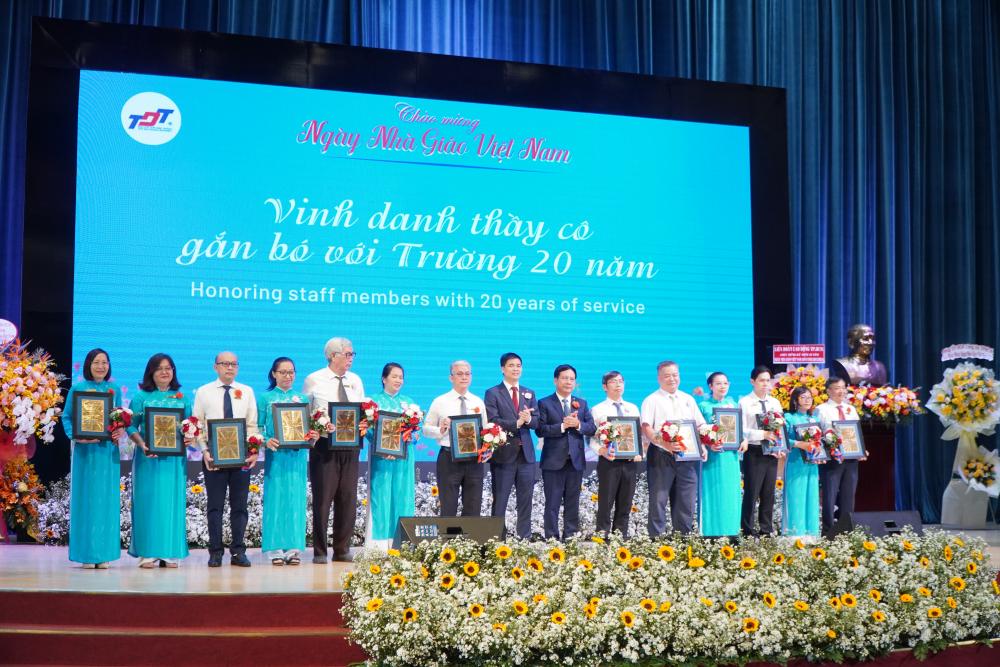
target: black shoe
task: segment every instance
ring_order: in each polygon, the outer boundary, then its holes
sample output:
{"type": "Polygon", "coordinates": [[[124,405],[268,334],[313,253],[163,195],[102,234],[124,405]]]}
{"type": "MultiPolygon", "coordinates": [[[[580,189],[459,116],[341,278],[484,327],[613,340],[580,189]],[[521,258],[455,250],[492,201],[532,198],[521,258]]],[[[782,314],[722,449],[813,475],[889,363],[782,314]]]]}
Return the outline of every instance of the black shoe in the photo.
{"type": "Polygon", "coordinates": [[[243,554],[239,554],[231,556],[231,565],[241,567],[250,567],[251,563],[249,559],[243,554]]]}
{"type": "Polygon", "coordinates": [[[353,558],[351,557],[350,553],[335,553],[333,557],[333,561],[340,562],[353,562],[353,558]]]}
{"type": "Polygon", "coordinates": [[[327,564],[327,557],[324,555],[314,555],[312,559],[312,564],[327,564]]]}
{"type": "Polygon", "coordinates": [[[222,555],[210,555],[208,563],[208,567],[216,568],[217,567],[221,567],[222,561],[222,555]]]}

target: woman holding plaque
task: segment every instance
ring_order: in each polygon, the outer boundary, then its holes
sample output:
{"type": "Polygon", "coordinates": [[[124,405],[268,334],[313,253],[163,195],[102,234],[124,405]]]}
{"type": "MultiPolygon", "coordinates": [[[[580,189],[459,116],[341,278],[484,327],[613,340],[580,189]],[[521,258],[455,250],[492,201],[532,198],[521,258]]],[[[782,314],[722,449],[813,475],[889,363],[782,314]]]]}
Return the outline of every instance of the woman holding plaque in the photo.
{"type": "Polygon", "coordinates": [[[128,553],[139,558],[139,568],[177,567],[180,560],[188,555],[186,527],[186,456],[157,456],[151,452],[145,438],[147,433],[148,408],[181,408],[185,419],[192,413],[192,399],[181,392],[173,359],[165,353],[156,353],[148,360],[138,392],[131,401],[130,408],[133,412],[132,424],[126,429],[137,446],[133,464],[132,537],[128,553]]]}
{"type": "MultiPolygon", "coordinates": [[[[707,537],[737,536],[740,532],[741,478],[739,455],[747,447],[744,441],[739,451],[725,451],[708,447],[708,457],[702,468],[701,493],[701,533],[707,537]]],[[[708,377],[707,384],[711,392],[710,397],[700,402],[698,406],[709,425],[714,423],[714,409],[719,407],[736,408],[738,403],[728,395],[730,381],[723,372],[714,372],[708,377]]]]}
{"type": "Polygon", "coordinates": [[[110,383],[111,367],[108,353],[99,347],[87,352],[83,365],[83,381],[73,385],[67,395],[62,420],[63,427],[72,444],[71,465],[69,560],[83,564],[84,568],[106,569],[110,561],[119,559],[121,554],[120,513],[120,463],[118,440],[125,434],[121,427],[112,432],[110,440],[74,438],[74,395],[78,392],[111,392],[113,407],[120,407],[120,398],[110,383]]]}
{"type": "MultiPolygon", "coordinates": [[[[294,362],[288,356],[275,359],[268,374],[269,389],[259,396],[257,411],[260,431],[266,439],[267,455],[265,460],[262,532],[262,550],[274,566],[299,565],[301,552],[305,549],[306,519],[306,481],[309,458],[309,449],[282,448],[277,436],[272,405],[284,403],[300,403],[309,406],[309,397],[292,389],[296,374],[294,362]]],[[[305,423],[306,439],[314,444],[320,435],[305,423]]]]}
{"type": "MultiPolygon", "coordinates": [[[[370,451],[369,495],[366,546],[387,550],[391,543],[400,517],[415,515],[415,470],[414,457],[408,447],[404,458],[396,458],[374,455],[374,437],[379,428],[369,429],[367,437],[372,444],[370,451]]],[[[379,412],[402,413],[406,405],[413,404],[412,399],[400,393],[404,380],[404,369],[397,363],[387,363],[382,370],[383,391],[370,398],[379,406],[379,412]]]]}
{"type": "Polygon", "coordinates": [[[803,386],[793,389],[790,399],[790,410],[785,415],[786,435],[792,446],[786,462],[784,477],[784,507],[782,524],[782,531],[785,536],[818,538],[820,534],[819,519],[819,477],[817,464],[808,462],[809,443],[799,439],[795,431],[795,425],[811,422],[819,423],[819,417],[814,412],[814,399],[810,390],[803,386]]]}

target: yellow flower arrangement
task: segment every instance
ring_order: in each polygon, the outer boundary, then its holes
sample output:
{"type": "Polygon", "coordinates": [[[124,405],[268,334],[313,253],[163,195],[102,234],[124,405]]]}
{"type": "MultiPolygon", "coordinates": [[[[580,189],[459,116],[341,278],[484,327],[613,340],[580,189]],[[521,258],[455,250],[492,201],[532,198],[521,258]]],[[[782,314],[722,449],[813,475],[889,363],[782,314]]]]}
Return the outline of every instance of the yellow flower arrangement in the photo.
{"type": "Polygon", "coordinates": [[[366,604],[366,610],[369,612],[377,612],[383,605],[383,600],[380,598],[371,598],[366,604]]]}
{"type": "Polygon", "coordinates": [[[870,552],[876,551],[877,547],[876,543],[872,541],[865,540],[862,545],[864,549],[870,552]]]}
{"type": "Polygon", "coordinates": [[[557,611],[550,616],[550,621],[554,624],[560,625],[565,623],[566,619],[566,615],[561,611],[557,611]]]}
{"type": "Polygon", "coordinates": [[[661,545],[657,552],[658,557],[665,562],[670,562],[674,560],[676,556],[675,550],[671,546],[667,545],[661,545]]]}
{"type": "Polygon", "coordinates": [[[636,570],[642,568],[644,564],[644,559],[640,556],[633,556],[629,561],[628,566],[630,570],[636,570]]]}
{"type": "Polygon", "coordinates": [[[442,550],[440,556],[440,560],[445,563],[448,564],[454,563],[457,557],[456,553],[453,549],[449,547],[442,550]]]}
{"type": "Polygon", "coordinates": [[[940,608],[935,606],[928,608],[927,613],[928,618],[935,619],[940,618],[943,612],[940,608]]]}
{"type": "Polygon", "coordinates": [[[950,586],[957,591],[961,591],[965,589],[966,583],[963,578],[955,576],[957,577],[952,577],[949,581],[950,586]]]}
{"type": "Polygon", "coordinates": [[[484,604],[477,603],[472,603],[468,609],[469,615],[475,618],[478,618],[482,616],[485,610],[484,604]]]}
{"type": "Polygon", "coordinates": [[[440,581],[440,586],[447,590],[452,588],[456,584],[456,579],[453,575],[449,573],[441,576],[440,581]]]}
{"type": "Polygon", "coordinates": [[[593,565],[590,560],[584,559],[580,559],[577,565],[585,570],[589,571],[593,569],[593,565]]]}
{"type": "Polygon", "coordinates": [[[23,529],[33,538],[37,534],[38,522],[38,503],[44,489],[35,471],[34,467],[25,457],[16,456],[3,463],[0,473],[0,521],[7,521],[17,527],[23,529]]]}
{"type": "Polygon", "coordinates": [[[790,365],[785,372],[775,375],[772,388],[770,394],[781,403],[783,410],[788,411],[790,406],[791,393],[799,386],[806,386],[813,395],[815,406],[827,401],[826,382],[829,374],[826,369],[821,370],[812,365],[795,367],[790,365]]]}
{"type": "Polygon", "coordinates": [[[664,613],[669,612],[672,606],[671,601],[665,601],[662,601],[659,607],[659,612],[664,613]]]}
{"type": "Polygon", "coordinates": [[[731,614],[736,612],[738,610],[738,606],[736,602],[732,600],[728,600],[724,606],[725,610],[731,614]]]}
{"type": "Polygon", "coordinates": [[[749,617],[745,617],[742,622],[742,628],[745,633],[752,633],[757,631],[760,626],[760,622],[755,618],[749,617]]]}
{"type": "Polygon", "coordinates": [[[533,596],[533,602],[536,604],[544,604],[548,599],[546,595],[540,593],[533,596]]]}
{"type": "Polygon", "coordinates": [[[549,560],[554,563],[561,563],[565,562],[565,551],[561,548],[557,547],[550,550],[548,554],[549,560]]]}
{"type": "Polygon", "coordinates": [[[877,589],[871,589],[869,592],[869,597],[876,602],[880,602],[882,598],[882,592],[877,589]]]}
{"type": "Polygon", "coordinates": [[[718,550],[724,559],[731,560],[735,557],[735,551],[732,547],[728,545],[725,545],[718,550]]]}
{"type": "Polygon", "coordinates": [[[512,554],[512,550],[509,546],[505,544],[500,544],[495,550],[495,554],[497,558],[501,560],[505,560],[509,558],[512,554]]]}
{"type": "Polygon", "coordinates": [[[845,593],[840,596],[841,602],[844,607],[852,609],[856,607],[857,603],[857,599],[853,594],[849,593],[845,593]]]}
{"type": "Polygon", "coordinates": [[[769,608],[773,608],[776,604],[776,598],[771,592],[766,592],[762,597],[764,604],[769,608]]]}
{"type": "Polygon", "coordinates": [[[373,564],[369,566],[369,571],[373,574],[379,574],[381,571],[381,567],[377,564],[373,564]]]}
{"type": "Polygon", "coordinates": [[[871,615],[874,621],[878,623],[884,622],[887,618],[885,613],[880,610],[874,610],[871,615]]]}
{"type": "Polygon", "coordinates": [[[974,430],[980,430],[983,425],[996,422],[996,414],[1000,404],[1000,389],[992,371],[970,362],[964,362],[946,370],[942,381],[932,387],[927,407],[940,417],[945,426],[957,425],[961,427],[970,427],[974,430]]]}
{"type": "Polygon", "coordinates": [[[522,569],[518,567],[514,567],[511,571],[511,575],[514,580],[519,582],[523,578],[525,573],[522,569]]]}
{"type": "Polygon", "coordinates": [[[512,602],[512,607],[516,615],[525,615],[528,611],[528,605],[524,602],[520,600],[516,600],[512,602]]]}
{"type": "Polygon", "coordinates": [[[473,561],[469,561],[463,566],[463,570],[466,575],[470,577],[475,577],[480,572],[480,567],[477,563],[473,561]]]}
{"type": "Polygon", "coordinates": [[[753,570],[756,566],[756,561],[752,558],[748,557],[744,557],[739,563],[739,568],[745,570],[753,570]]]}
{"type": "Polygon", "coordinates": [[[201,494],[205,492],[205,487],[199,484],[194,484],[189,489],[191,493],[196,494],[201,494]]]}
{"type": "Polygon", "coordinates": [[[616,558],[619,562],[623,564],[628,562],[631,558],[631,553],[628,548],[624,547],[619,547],[616,552],[616,558]]]}
{"type": "Polygon", "coordinates": [[[931,590],[925,587],[921,586],[922,587],[918,587],[917,592],[920,596],[925,597],[930,597],[932,594],[931,590]]]}
{"type": "Polygon", "coordinates": [[[914,600],[913,596],[907,593],[899,595],[900,602],[908,604],[913,602],[914,600]]]}
{"type": "Polygon", "coordinates": [[[657,605],[655,601],[650,598],[645,598],[640,601],[640,607],[649,613],[656,611],[657,605]]]}
{"type": "Polygon", "coordinates": [[[55,372],[55,363],[48,354],[41,350],[29,353],[26,344],[16,340],[0,346],[0,440],[8,438],[13,445],[26,445],[30,437],[37,437],[47,444],[54,440],[53,432],[61,410],[59,406],[63,403],[64,399],[60,392],[59,383],[66,378],[55,372]]]}
{"type": "Polygon", "coordinates": [[[527,564],[530,569],[536,572],[540,572],[544,570],[544,566],[541,561],[533,557],[528,559],[527,564]]]}
{"type": "Polygon", "coordinates": [[[810,606],[807,602],[800,600],[796,600],[793,604],[793,606],[797,611],[804,612],[809,610],[810,606]]]}
{"type": "Polygon", "coordinates": [[[812,550],[810,554],[812,558],[818,561],[825,559],[826,555],[825,550],[819,547],[817,547],[812,550]]]}
{"type": "Polygon", "coordinates": [[[626,610],[620,613],[620,619],[623,625],[628,628],[632,628],[634,625],[636,617],[634,613],[630,611],[626,610]]]}
{"type": "Polygon", "coordinates": [[[399,589],[404,587],[406,582],[405,577],[400,574],[394,574],[390,579],[390,585],[394,588],[399,589]]]}
{"type": "Polygon", "coordinates": [[[419,616],[418,612],[412,608],[406,608],[402,613],[402,619],[405,623],[409,623],[417,620],[419,616]]]}
{"type": "Polygon", "coordinates": [[[502,633],[506,633],[507,629],[507,625],[501,622],[497,622],[492,625],[493,630],[502,633]]]}

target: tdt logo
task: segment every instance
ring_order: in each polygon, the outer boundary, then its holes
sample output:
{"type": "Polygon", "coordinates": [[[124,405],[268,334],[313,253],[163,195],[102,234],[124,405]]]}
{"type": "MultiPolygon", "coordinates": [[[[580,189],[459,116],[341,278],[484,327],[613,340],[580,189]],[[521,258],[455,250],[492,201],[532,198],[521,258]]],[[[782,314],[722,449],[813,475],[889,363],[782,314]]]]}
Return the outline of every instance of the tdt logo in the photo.
{"type": "Polygon", "coordinates": [[[175,103],[164,95],[152,92],[145,92],[134,95],[124,104],[121,114],[122,126],[127,134],[140,143],[148,145],[161,145],[170,141],[179,133],[181,126],[181,112],[175,103]]]}

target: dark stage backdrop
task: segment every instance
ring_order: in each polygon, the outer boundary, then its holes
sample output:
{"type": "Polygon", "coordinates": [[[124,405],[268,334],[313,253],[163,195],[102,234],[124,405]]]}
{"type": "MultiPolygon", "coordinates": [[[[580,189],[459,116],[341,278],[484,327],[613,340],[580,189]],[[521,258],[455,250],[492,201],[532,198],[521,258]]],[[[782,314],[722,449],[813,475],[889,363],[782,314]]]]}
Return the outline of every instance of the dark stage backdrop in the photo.
{"type": "MultiPolygon", "coordinates": [[[[873,322],[879,334],[878,355],[891,370],[891,380],[928,388],[941,376],[940,347],[955,342],[978,342],[1000,347],[1000,268],[1000,3],[977,0],[902,2],[858,0],[647,0],[643,1],[509,0],[456,2],[403,0],[96,0],[89,2],[16,0],[0,6],[0,317],[19,320],[26,107],[30,25],[32,15],[255,35],[783,87],[787,89],[792,257],[773,260],[792,262],[796,341],[826,343],[830,356],[845,352],[844,331],[855,321],[873,322]]],[[[955,446],[940,443],[941,425],[928,416],[899,434],[897,458],[897,507],[920,510],[925,521],[936,522],[955,446]]]]}

